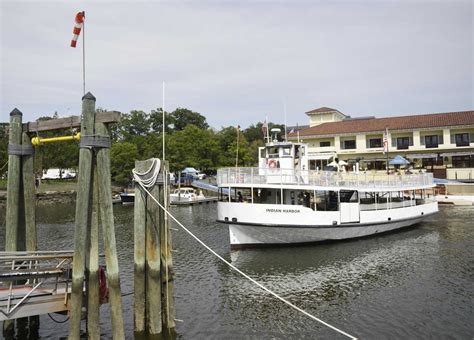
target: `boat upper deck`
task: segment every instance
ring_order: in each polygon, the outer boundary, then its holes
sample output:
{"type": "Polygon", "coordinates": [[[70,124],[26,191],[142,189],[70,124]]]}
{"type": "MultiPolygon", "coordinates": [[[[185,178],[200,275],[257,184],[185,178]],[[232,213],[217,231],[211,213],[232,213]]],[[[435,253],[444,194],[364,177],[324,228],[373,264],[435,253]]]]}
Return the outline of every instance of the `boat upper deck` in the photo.
{"type": "Polygon", "coordinates": [[[434,187],[433,178],[433,173],[404,174],[356,173],[351,172],[347,173],[328,171],[304,170],[274,168],[270,169],[266,168],[224,168],[217,171],[217,185],[223,187],[250,186],[305,186],[348,189],[363,191],[392,191],[434,187]]]}

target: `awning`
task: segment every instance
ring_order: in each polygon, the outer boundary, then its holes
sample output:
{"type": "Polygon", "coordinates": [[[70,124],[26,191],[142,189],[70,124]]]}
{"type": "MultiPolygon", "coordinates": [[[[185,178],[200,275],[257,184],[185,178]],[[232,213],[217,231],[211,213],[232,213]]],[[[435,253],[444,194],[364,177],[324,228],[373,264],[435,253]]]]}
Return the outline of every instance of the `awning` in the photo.
{"type": "Polygon", "coordinates": [[[336,155],[332,154],[312,154],[308,153],[308,159],[311,160],[328,160],[333,157],[336,155]]]}
{"type": "Polygon", "coordinates": [[[437,154],[407,154],[405,157],[409,159],[416,159],[433,158],[437,158],[437,154]]]}
{"type": "Polygon", "coordinates": [[[445,157],[454,156],[465,156],[474,155],[474,152],[470,151],[465,151],[467,152],[457,152],[447,153],[443,153],[439,156],[445,157]]]}

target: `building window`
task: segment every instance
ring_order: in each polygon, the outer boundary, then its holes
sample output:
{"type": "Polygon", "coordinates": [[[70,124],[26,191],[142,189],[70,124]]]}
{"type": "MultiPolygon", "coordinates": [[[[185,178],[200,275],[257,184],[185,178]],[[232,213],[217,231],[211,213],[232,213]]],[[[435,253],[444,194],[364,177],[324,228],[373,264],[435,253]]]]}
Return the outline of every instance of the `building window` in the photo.
{"type": "Polygon", "coordinates": [[[344,149],[356,149],[356,141],[354,140],[347,140],[343,142],[344,149]]]}
{"type": "Polygon", "coordinates": [[[369,148],[378,148],[382,147],[382,139],[380,138],[376,138],[374,139],[369,139],[369,148]]]}
{"type": "Polygon", "coordinates": [[[321,142],[320,143],[320,147],[330,147],[330,141],[323,141],[321,142]]]}
{"type": "Polygon", "coordinates": [[[431,167],[435,165],[443,165],[443,158],[441,157],[433,157],[431,158],[422,158],[422,166],[426,168],[431,167]]]}
{"type": "Polygon", "coordinates": [[[397,140],[397,148],[398,150],[405,149],[409,149],[409,143],[410,145],[409,137],[398,137],[397,140]]]}
{"type": "Polygon", "coordinates": [[[469,168],[474,166],[474,159],[472,159],[472,157],[468,155],[464,155],[466,156],[453,156],[452,159],[452,163],[453,167],[458,168],[469,168]]]}
{"type": "Polygon", "coordinates": [[[455,134],[455,138],[456,146],[469,146],[470,141],[469,140],[469,134],[467,133],[462,133],[460,134],[455,134]]]}
{"type": "Polygon", "coordinates": [[[425,144],[426,148],[437,148],[438,146],[439,140],[438,142],[438,137],[437,135],[434,135],[430,136],[425,136],[425,144]]]}

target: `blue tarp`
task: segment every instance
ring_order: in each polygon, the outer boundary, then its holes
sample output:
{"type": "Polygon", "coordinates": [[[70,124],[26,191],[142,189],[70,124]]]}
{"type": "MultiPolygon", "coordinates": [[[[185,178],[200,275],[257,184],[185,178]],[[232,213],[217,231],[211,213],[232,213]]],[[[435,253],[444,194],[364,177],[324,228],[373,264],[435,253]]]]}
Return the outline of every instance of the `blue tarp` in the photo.
{"type": "Polygon", "coordinates": [[[389,163],[391,165],[406,165],[411,163],[400,155],[396,155],[389,163]]]}

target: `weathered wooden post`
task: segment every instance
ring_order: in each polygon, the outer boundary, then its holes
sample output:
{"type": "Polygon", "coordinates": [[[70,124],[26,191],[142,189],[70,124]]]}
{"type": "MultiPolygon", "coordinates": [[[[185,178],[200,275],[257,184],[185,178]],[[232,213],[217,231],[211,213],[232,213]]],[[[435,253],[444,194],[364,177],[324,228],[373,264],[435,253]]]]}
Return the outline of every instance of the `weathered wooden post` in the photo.
{"type": "Polygon", "coordinates": [[[97,152],[97,170],[99,186],[100,218],[102,225],[102,232],[104,239],[104,243],[107,271],[107,278],[109,289],[109,297],[112,325],[113,339],[125,339],[122,312],[122,305],[118,259],[117,257],[113,209],[111,184],[110,157],[110,134],[104,123],[95,123],[95,131],[99,138],[104,137],[105,142],[108,146],[99,148],[97,152]]]}
{"type": "Polygon", "coordinates": [[[88,280],[87,285],[87,333],[89,339],[100,339],[100,305],[99,282],[99,246],[98,242],[99,236],[99,208],[99,196],[98,181],[97,166],[95,162],[93,162],[92,179],[93,186],[92,193],[92,200],[91,217],[89,233],[90,238],[87,268],[87,276],[88,280]]]}
{"type": "Polygon", "coordinates": [[[7,193],[6,227],[5,250],[8,251],[16,251],[18,243],[18,232],[20,220],[19,214],[20,196],[21,172],[21,152],[22,130],[22,114],[16,107],[10,114],[9,137],[9,153],[7,193]]]}
{"type": "MultiPolygon", "coordinates": [[[[21,150],[22,128],[22,114],[16,107],[10,114],[8,157],[8,171],[7,194],[6,222],[5,251],[16,251],[18,248],[18,238],[20,219],[20,213],[19,209],[20,201],[21,171],[21,150]]],[[[3,323],[3,331],[5,335],[14,335],[14,321],[10,320],[3,323]]]]}
{"type": "MultiPolygon", "coordinates": [[[[172,247],[172,241],[169,226],[169,220],[164,212],[160,217],[160,225],[161,229],[160,233],[161,237],[161,244],[162,270],[164,297],[165,297],[163,302],[165,306],[164,310],[163,321],[164,327],[167,331],[169,336],[173,332],[176,326],[175,321],[174,294],[173,273],[172,257],[171,253],[172,247]]],[[[163,172],[165,181],[160,192],[160,200],[168,211],[170,205],[169,198],[169,193],[170,187],[168,181],[168,163],[166,162],[163,168],[163,172]]]]}
{"type": "MultiPolygon", "coordinates": [[[[160,230],[160,214],[162,213],[160,208],[147,194],[146,204],[147,208],[146,219],[146,311],[148,334],[155,335],[161,334],[162,330],[161,297],[161,269],[160,230]]],[[[160,189],[157,183],[149,190],[153,197],[159,198],[160,189]]]]}
{"type": "MultiPolygon", "coordinates": [[[[139,334],[146,332],[146,317],[145,308],[146,295],[145,291],[146,283],[146,273],[145,269],[146,263],[146,253],[145,249],[146,239],[145,233],[146,227],[146,193],[140,185],[136,182],[135,187],[134,218],[134,333],[139,334]]],[[[146,165],[147,163],[143,161],[135,161],[135,170],[141,173],[147,170],[146,165]]]]}
{"type": "MultiPolygon", "coordinates": [[[[71,305],[69,327],[69,338],[80,340],[80,331],[83,289],[86,248],[86,241],[90,209],[90,199],[91,177],[93,152],[92,148],[86,147],[81,147],[79,155],[79,168],[76,205],[74,246],[73,271],[71,297],[71,305]]],[[[81,135],[94,135],[95,105],[96,99],[90,92],[82,97],[82,112],[81,135]]]]}
{"type": "MultiPolygon", "coordinates": [[[[137,182],[135,190],[135,214],[134,218],[135,252],[135,274],[134,328],[136,333],[146,333],[151,336],[163,335],[164,328],[170,335],[174,327],[174,309],[173,296],[171,254],[171,241],[165,218],[165,213],[162,209],[154,200],[155,198],[163,207],[167,208],[167,201],[164,196],[168,194],[165,178],[166,174],[166,164],[160,164],[160,175],[155,178],[155,182],[148,187],[149,195],[137,182]]],[[[140,173],[150,182],[157,167],[160,162],[153,159],[145,161],[136,161],[135,170],[140,173]]]]}
{"type": "MultiPolygon", "coordinates": [[[[23,151],[22,164],[24,208],[25,224],[25,243],[27,251],[37,251],[36,211],[36,192],[34,166],[34,151],[29,134],[25,130],[22,134],[22,147],[23,151]]],[[[29,317],[28,325],[30,334],[37,334],[39,327],[39,315],[29,317]]]]}

